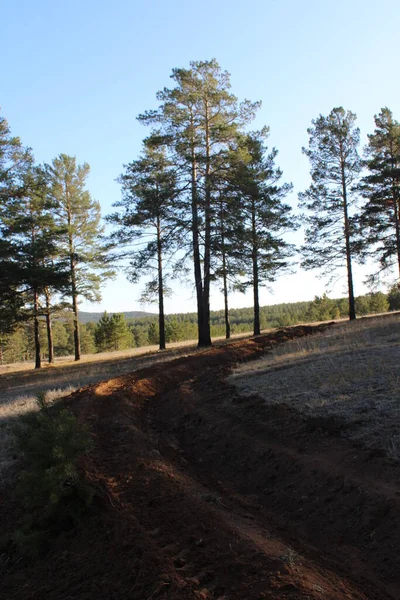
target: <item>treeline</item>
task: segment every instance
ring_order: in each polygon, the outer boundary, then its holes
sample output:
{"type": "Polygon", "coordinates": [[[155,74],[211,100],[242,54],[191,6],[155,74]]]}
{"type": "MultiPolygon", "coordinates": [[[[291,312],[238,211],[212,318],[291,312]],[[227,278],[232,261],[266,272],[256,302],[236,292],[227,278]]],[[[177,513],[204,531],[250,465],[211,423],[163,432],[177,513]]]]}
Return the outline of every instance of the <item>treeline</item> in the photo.
{"type": "MultiPolygon", "coordinates": [[[[119,264],[133,283],[145,280],[141,300],[158,304],[158,324],[145,334],[158,341],[161,350],[171,338],[171,320],[164,315],[164,298],[173,291],[173,281],[192,281],[196,294],[196,325],[198,346],[208,346],[217,325],[228,339],[235,324],[228,304],[231,291],[253,291],[252,330],[256,336],[266,324],[259,302],[260,289],[296,267],[296,251],[289,234],[305,223],[305,241],[299,252],[304,269],[317,269],[330,277],[341,267],[347,272],[347,314],[351,320],[362,310],[356,302],[353,281],[354,267],[371,258],[375,267],[369,278],[372,284],[396,267],[396,279],[400,268],[400,125],[386,107],[375,118],[375,131],[369,135],[364,154],[360,155],[360,135],[355,114],[338,106],[327,116],[320,115],[308,129],[309,143],[303,151],[310,161],[311,187],[298,195],[302,215],[297,219],[285,201],[292,188],[276,164],[277,150],[267,146],[269,127],[252,132],[250,128],[261,102],[239,101],[231,92],[229,74],[222,70],[216,60],[192,62],[188,69],[172,69],[172,86],[157,93],[158,107],[137,117],[148,129],[140,155],[125,166],[120,178],[122,200],[114,204],[115,212],[105,218],[114,229],[107,239],[103,235],[99,206],[85,188],[89,167],[62,153],[49,165],[35,165],[31,150],[24,148],[18,138],[12,137],[6,119],[0,119],[0,331],[6,336],[29,319],[32,324],[36,366],[40,368],[45,340],[41,338],[41,319],[45,319],[49,362],[53,359],[53,317],[66,308],[72,314],[75,361],[80,359],[82,341],[78,315],[78,299],[98,300],[101,281],[113,274],[110,264],[119,264]],[[223,323],[214,324],[210,306],[211,285],[220,290],[224,298],[223,323]]],[[[116,342],[111,329],[123,324],[107,322],[109,334],[96,339],[97,348],[116,342]]]]}
{"type": "MultiPolygon", "coordinates": [[[[159,344],[158,316],[127,318],[122,314],[109,315],[105,313],[97,323],[91,322],[79,325],[82,354],[113,351],[159,344]]],[[[286,303],[260,307],[260,325],[262,330],[272,328],[294,325],[300,322],[308,322],[344,318],[348,315],[348,298],[331,299],[324,295],[308,302],[286,303]]],[[[33,336],[33,328],[31,322],[18,327],[12,334],[0,337],[0,364],[32,360],[33,336]]],[[[378,292],[358,297],[355,299],[357,314],[366,315],[400,309],[400,293],[395,286],[388,295],[378,292]]],[[[166,315],[165,334],[167,343],[196,339],[197,331],[197,313],[192,313],[166,315]]],[[[74,349],[74,324],[70,314],[66,313],[53,320],[53,333],[54,353],[56,357],[73,355],[74,349]]],[[[231,334],[251,332],[253,324],[253,307],[230,310],[231,334]]],[[[225,336],[225,311],[211,311],[210,317],[212,337],[225,336]]],[[[46,341],[46,325],[44,320],[39,320],[39,333],[41,340],[42,360],[48,360],[46,341]]]]}

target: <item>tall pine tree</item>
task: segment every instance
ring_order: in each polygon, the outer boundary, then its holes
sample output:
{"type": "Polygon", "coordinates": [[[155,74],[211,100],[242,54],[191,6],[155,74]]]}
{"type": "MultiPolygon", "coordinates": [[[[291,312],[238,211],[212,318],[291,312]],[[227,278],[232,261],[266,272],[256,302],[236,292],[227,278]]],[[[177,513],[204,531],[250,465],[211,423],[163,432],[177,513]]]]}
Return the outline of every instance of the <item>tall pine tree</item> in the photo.
{"type": "MultiPolygon", "coordinates": [[[[14,217],[13,226],[13,234],[20,246],[19,260],[24,272],[23,284],[26,289],[25,299],[33,318],[34,328],[35,362],[35,368],[41,368],[41,345],[39,329],[39,318],[49,312],[42,305],[41,298],[46,295],[47,290],[51,288],[61,293],[69,286],[69,274],[65,267],[65,263],[55,260],[58,253],[58,245],[64,232],[55,223],[53,211],[54,205],[47,193],[47,187],[43,170],[35,167],[29,175],[29,184],[25,201],[20,203],[20,212],[18,218],[14,217]]],[[[47,335],[49,347],[49,358],[53,350],[52,342],[49,338],[49,331],[47,327],[47,335]]]]}
{"type": "Polygon", "coordinates": [[[295,230],[297,226],[289,205],[282,202],[292,189],[292,185],[285,183],[281,184],[282,172],[275,164],[277,150],[273,149],[269,153],[265,143],[268,136],[268,127],[261,131],[242,136],[232,161],[231,185],[236,194],[237,209],[233,212],[238,215],[236,229],[237,245],[236,249],[237,259],[242,261],[243,269],[246,276],[245,287],[250,286],[253,291],[253,335],[260,335],[260,306],[259,295],[260,287],[276,280],[277,276],[288,269],[295,248],[285,239],[285,233],[295,230]]]}
{"type": "Polygon", "coordinates": [[[350,319],[356,319],[352,265],[354,252],[352,223],[350,210],[353,203],[355,190],[361,167],[361,162],[358,152],[360,134],[359,129],[355,126],[356,114],[339,107],[333,109],[327,117],[320,115],[317,119],[312,121],[312,127],[307,130],[309,136],[309,147],[302,150],[310,162],[312,183],[306,191],[299,194],[301,208],[306,209],[307,213],[304,219],[307,225],[304,244],[302,248],[303,258],[302,264],[305,269],[323,268],[323,274],[330,274],[338,268],[346,267],[350,319]]]}
{"type": "MultiPolygon", "coordinates": [[[[363,234],[363,247],[364,253],[378,259],[380,266],[378,276],[393,266],[397,266],[397,273],[400,278],[400,123],[394,119],[391,111],[387,108],[383,108],[379,114],[375,116],[375,132],[368,136],[368,144],[365,151],[366,156],[365,165],[369,171],[363,179],[360,186],[361,192],[365,200],[360,216],[360,223],[363,234]]],[[[371,279],[376,279],[376,273],[371,279]]]]}
{"type": "Polygon", "coordinates": [[[12,219],[20,214],[20,203],[25,198],[28,191],[28,174],[33,165],[33,157],[30,150],[23,147],[19,138],[12,135],[7,120],[0,115],[0,330],[3,334],[13,331],[21,316],[21,311],[24,305],[24,287],[20,285],[24,275],[19,255],[20,247],[14,237],[12,219]]]}
{"type": "Polygon", "coordinates": [[[125,172],[118,178],[122,186],[123,199],[112,206],[123,210],[109,216],[108,221],[118,227],[111,237],[118,242],[118,247],[123,249],[120,253],[121,258],[129,258],[128,275],[131,282],[137,282],[144,275],[150,274],[151,279],[146,285],[143,296],[147,300],[153,301],[157,298],[159,317],[159,346],[161,350],[165,349],[165,328],[164,299],[166,291],[165,276],[165,260],[171,261],[176,251],[181,245],[179,216],[180,210],[178,201],[179,191],[177,184],[176,172],[167,157],[165,148],[161,146],[152,137],[145,141],[142,156],[125,167],[125,172]]]}
{"type": "Polygon", "coordinates": [[[0,229],[1,233],[0,252],[0,328],[3,333],[13,331],[19,322],[32,318],[34,326],[35,368],[41,368],[41,354],[39,328],[39,318],[43,314],[40,299],[46,286],[52,286],[62,291],[68,276],[61,267],[52,264],[51,259],[56,254],[57,238],[53,217],[51,213],[52,206],[46,195],[43,170],[34,166],[33,156],[29,149],[24,149],[19,139],[11,136],[7,122],[1,117],[0,122],[0,229]]]}
{"type": "Polygon", "coordinates": [[[217,61],[213,60],[192,62],[189,69],[173,69],[172,77],[176,87],[159,92],[157,96],[161,107],[156,111],[150,111],[139,117],[143,123],[160,125],[175,163],[180,170],[183,186],[188,188],[186,210],[188,231],[191,238],[191,252],[193,257],[194,275],[197,303],[198,327],[198,346],[207,346],[211,344],[210,323],[210,287],[212,276],[212,236],[218,213],[218,193],[215,180],[221,165],[220,157],[241,128],[253,119],[259,104],[246,101],[239,105],[236,97],[230,93],[230,75],[221,69],[217,61]]]}
{"type": "Polygon", "coordinates": [[[99,203],[92,198],[86,187],[86,182],[90,169],[88,164],[78,165],[75,158],[61,153],[47,168],[50,185],[50,196],[56,206],[55,211],[58,225],[67,230],[60,248],[60,255],[68,261],[70,277],[70,288],[69,293],[74,321],[74,352],[76,362],[81,357],[78,302],[80,296],[90,301],[100,301],[100,287],[105,278],[112,276],[113,272],[108,263],[107,246],[103,238],[103,227],[101,223],[101,213],[99,203]]]}

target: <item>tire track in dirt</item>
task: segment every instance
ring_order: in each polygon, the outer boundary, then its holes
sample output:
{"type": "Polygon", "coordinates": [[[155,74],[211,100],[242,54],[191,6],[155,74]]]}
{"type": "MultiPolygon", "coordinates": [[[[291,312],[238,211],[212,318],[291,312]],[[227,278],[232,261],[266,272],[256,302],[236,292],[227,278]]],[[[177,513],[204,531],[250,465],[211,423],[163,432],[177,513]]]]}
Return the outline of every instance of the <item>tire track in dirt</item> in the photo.
{"type": "Polygon", "coordinates": [[[88,478],[99,491],[96,505],[76,532],[66,532],[46,559],[11,569],[2,588],[7,598],[48,599],[136,599],[271,600],[370,600],[399,599],[394,558],[398,555],[397,527],[400,522],[396,500],[394,472],[381,459],[369,457],[338,439],[328,425],[315,428],[285,407],[266,408],[259,398],[241,398],[224,380],[234,362],[254,358],[276,344],[296,336],[313,333],[321,328],[297,327],[150,367],[106,382],[74,394],[68,404],[93,432],[97,449],[82,465],[88,478]],[[375,531],[376,539],[366,545],[364,531],[375,531]],[[356,518],[351,519],[360,497],[365,498],[356,518]],[[363,486],[363,474],[368,471],[369,481],[363,486]]]}
{"type": "MultiPolygon", "coordinates": [[[[326,553],[322,563],[333,570],[358,581],[362,589],[368,589],[368,582],[377,587],[372,598],[379,597],[379,588],[386,598],[400,598],[398,568],[399,527],[400,517],[399,496],[395,485],[382,480],[379,476],[362,478],[370,460],[358,450],[336,439],[333,453],[331,436],[327,439],[318,432],[317,437],[304,431],[304,423],[298,423],[297,434],[314,437],[316,448],[294,447],[305,442],[292,431],[289,440],[274,426],[269,427],[259,422],[260,416],[247,418],[252,406],[245,406],[245,413],[239,410],[234,419],[224,405],[234,406],[234,391],[219,398],[203,392],[196,400],[192,389],[196,384],[183,385],[181,396],[174,395],[174,401],[182,408],[191,397],[192,406],[186,410],[186,414],[171,422],[165,434],[165,426],[174,409],[156,407],[156,422],[163,423],[163,430],[159,429],[159,436],[175,437],[187,462],[186,470],[194,472],[200,480],[214,486],[215,493],[233,498],[238,505],[246,509],[259,526],[266,522],[287,543],[318,562],[321,558],[321,551],[326,553]]],[[[295,419],[291,412],[283,410],[277,419],[276,411],[263,414],[280,424],[295,419]]],[[[392,469],[391,475],[398,479],[397,469],[392,469]]],[[[381,471],[376,463],[375,470],[381,471]]]]}

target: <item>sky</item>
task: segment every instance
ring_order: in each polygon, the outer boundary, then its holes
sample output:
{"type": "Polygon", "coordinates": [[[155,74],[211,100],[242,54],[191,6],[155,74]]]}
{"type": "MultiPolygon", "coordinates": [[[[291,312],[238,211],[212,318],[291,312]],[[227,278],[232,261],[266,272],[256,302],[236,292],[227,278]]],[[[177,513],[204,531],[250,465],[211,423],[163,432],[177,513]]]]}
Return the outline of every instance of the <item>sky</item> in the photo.
{"type": "MultiPolygon", "coordinates": [[[[87,188],[101,204],[103,216],[112,212],[112,204],[120,199],[120,186],[115,180],[122,173],[124,165],[137,157],[147,130],[135,120],[138,114],[157,106],[156,91],[173,85],[170,76],[173,67],[188,67],[190,61],[216,58],[223,69],[231,74],[232,91],[239,99],[262,100],[262,107],[252,128],[268,125],[270,129],[270,145],[279,149],[277,164],[282,168],[285,181],[293,182],[294,190],[288,201],[295,208],[298,194],[309,186],[309,163],[300,149],[308,143],[307,129],[313,119],[339,105],[357,114],[363,144],[374,128],[374,115],[387,105],[400,120],[399,44],[400,0],[318,0],[205,0],[198,2],[183,0],[78,0],[60,3],[52,0],[2,0],[0,4],[1,36],[0,107],[14,134],[20,136],[24,144],[32,147],[37,162],[49,162],[61,152],[77,156],[78,163],[87,162],[92,166],[87,188]]],[[[325,292],[326,281],[317,278],[317,272],[304,272],[298,267],[293,275],[281,277],[271,288],[260,293],[262,305],[307,300],[325,292]]],[[[139,306],[140,286],[130,284],[122,273],[114,280],[106,283],[101,304],[81,303],[82,310],[124,311],[156,308],[139,306]]],[[[177,286],[174,295],[166,301],[166,312],[186,312],[196,309],[193,287],[177,286]]],[[[355,266],[355,294],[368,292],[362,282],[367,271],[355,266]]],[[[345,278],[339,278],[330,291],[332,297],[345,296],[345,278]]],[[[251,296],[232,295],[232,307],[251,306],[251,296]]],[[[224,307],[222,297],[216,289],[212,296],[212,310],[224,307]]],[[[291,240],[301,245],[301,231],[291,240]]]]}

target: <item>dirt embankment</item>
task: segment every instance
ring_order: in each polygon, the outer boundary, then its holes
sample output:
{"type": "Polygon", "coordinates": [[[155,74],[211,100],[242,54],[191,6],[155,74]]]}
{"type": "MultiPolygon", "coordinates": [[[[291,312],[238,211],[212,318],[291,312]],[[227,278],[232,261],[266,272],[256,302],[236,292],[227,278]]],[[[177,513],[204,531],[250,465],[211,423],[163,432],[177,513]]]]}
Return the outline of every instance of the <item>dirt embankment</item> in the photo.
{"type": "MultiPolygon", "coordinates": [[[[257,396],[242,398],[225,380],[233,364],[256,357],[277,343],[322,329],[317,327],[297,327],[156,365],[95,385],[72,396],[68,403],[77,415],[89,425],[96,441],[96,449],[83,466],[88,478],[99,491],[97,501],[77,531],[63,533],[45,559],[19,563],[6,569],[0,591],[2,599],[124,599],[283,600],[369,600],[400,599],[400,502],[397,467],[381,456],[365,451],[339,438],[333,422],[307,419],[284,405],[268,406],[257,396]]],[[[12,526],[13,506],[1,499],[6,508],[2,519],[5,530],[12,526]]]]}

